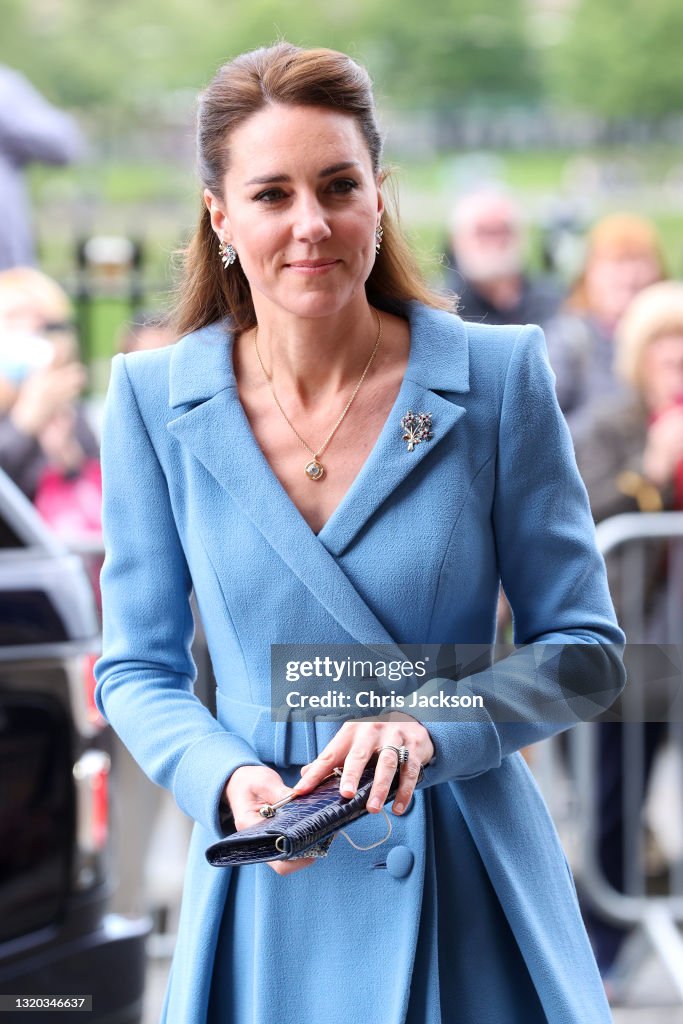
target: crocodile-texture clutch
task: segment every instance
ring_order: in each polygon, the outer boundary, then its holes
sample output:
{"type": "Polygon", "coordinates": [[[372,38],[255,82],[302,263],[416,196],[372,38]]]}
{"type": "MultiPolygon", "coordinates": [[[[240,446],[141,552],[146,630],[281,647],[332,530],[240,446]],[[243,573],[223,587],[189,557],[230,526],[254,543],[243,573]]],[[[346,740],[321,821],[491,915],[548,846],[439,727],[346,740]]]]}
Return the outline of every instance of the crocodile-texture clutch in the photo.
{"type": "MultiPolygon", "coordinates": [[[[206,858],[212,866],[233,866],[279,860],[288,860],[304,856],[320,856],[324,855],[336,832],[368,813],[366,807],[376,770],[372,767],[363,771],[355,795],[349,798],[340,795],[340,773],[326,779],[310,793],[297,797],[275,810],[273,815],[254,825],[227,836],[206,850],[206,858]]],[[[401,778],[397,769],[387,798],[387,802],[395,796],[401,778]]]]}

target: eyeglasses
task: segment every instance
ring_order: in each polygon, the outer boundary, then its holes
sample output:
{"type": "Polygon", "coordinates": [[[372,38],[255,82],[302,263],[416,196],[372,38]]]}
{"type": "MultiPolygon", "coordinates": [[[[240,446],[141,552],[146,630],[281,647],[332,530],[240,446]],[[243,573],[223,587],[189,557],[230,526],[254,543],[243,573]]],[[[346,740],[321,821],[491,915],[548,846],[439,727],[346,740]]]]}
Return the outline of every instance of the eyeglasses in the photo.
{"type": "Polygon", "coordinates": [[[72,321],[66,320],[64,321],[47,321],[42,323],[39,329],[41,333],[47,335],[59,333],[68,333],[76,331],[76,324],[72,321]]]}

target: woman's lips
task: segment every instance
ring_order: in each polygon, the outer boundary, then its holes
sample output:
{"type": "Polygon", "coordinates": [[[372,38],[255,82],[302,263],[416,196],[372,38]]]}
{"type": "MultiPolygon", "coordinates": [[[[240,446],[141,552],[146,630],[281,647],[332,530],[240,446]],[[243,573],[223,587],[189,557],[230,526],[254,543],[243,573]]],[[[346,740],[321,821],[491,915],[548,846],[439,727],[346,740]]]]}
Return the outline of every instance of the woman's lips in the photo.
{"type": "Polygon", "coordinates": [[[308,260],[296,261],[285,265],[287,269],[307,275],[323,274],[329,271],[340,262],[336,259],[323,259],[319,260],[308,260]]]}

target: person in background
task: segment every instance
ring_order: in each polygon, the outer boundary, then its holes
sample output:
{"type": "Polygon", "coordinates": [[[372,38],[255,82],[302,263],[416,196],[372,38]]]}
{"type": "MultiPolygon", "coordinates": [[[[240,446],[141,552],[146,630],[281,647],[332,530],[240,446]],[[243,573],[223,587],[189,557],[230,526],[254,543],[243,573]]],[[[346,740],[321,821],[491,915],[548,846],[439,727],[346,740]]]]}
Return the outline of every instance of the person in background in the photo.
{"type": "Polygon", "coordinates": [[[614,213],[598,221],[589,233],[584,268],[558,316],[546,325],[546,338],[551,364],[555,372],[558,401],[574,434],[585,410],[594,399],[613,394],[623,389],[623,382],[614,372],[614,332],[617,324],[632,300],[640,291],[666,277],[662,246],[654,225],[642,217],[628,213],[614,213]]]}
{"type": "MultiPolygon", "coordinates": [[[[683,510],[683,283],[668,281],[650,286],[633,299],[616,331],[614,348],[616,377],[626,385],[624,391],[605,400],[598,398],[588,407],[575,438],[577,462],[588,491],[595,522],[623,513],[683,510]]],[[[680,636],[671,636],[671,622],[677,622],[680,635],[683,612],[680,595],[675,610],[671,606],[677,590],[669,582],[681,579],[680,548],[649,542],[643,553],[642,608],[631,612],[638,581],[631,577],[625,581],[618,554],[606,556],[610,589],[620,623],[631,643],[653,645],[680,642],[680,636]]],[[[624,891],[623,726],[615,722],[600,725],[598,799],[600,864],[607,879],[618,891],[624,891]]],[[[586,918],[598,963],[609,987],[612,969],[626,932],[587,909],[586,918]]],[[[645,721],[643,737],[644,781],[647,785],[654,758],[667,733],[661,721],[645,721]]],[[[647,647],[647,694],[657,697],[657,679],[665,679],[669,673],[665,655],[655,647],[647,647]]]]}
{"type": "MultiPolygon", "coordinates": [[[[78,400],[86,384],[86,368],[80,363],[69,298],[58,284],[37,269],[26,267],[0,272],[0,399],[0,465],[32,502],[40,505],[48,490],[54,494],[54,475],[73,481],[80,476],[98,475],[98,443],[78,400]]],[[[92,512],[99,523],[99,510],[92,512]]]]}
{"type": "Polygon", "coordinates": [[[562,296],[560,286],[549,277],[532,277],[525,271],[526,255],[525,226],[521,209],[513,197],[503,190],[491,188],[468,193],[456,205],[453,215],[453,228],[450,241],[454,258],[446,273],[446,286],[459,296],[459,313],[464,319],[491,324],[544,324],[558,309],[562,296]]]}
{"type": "Polygon", "coordinates": [[[74,118],[48,103],[23,75],[8,67],[0,65],[0,270],[17,266],[33,265],[35,261],[35,249],[28,196],[24,178],[24,171],[27,165],[33,162],[61,165],[75,161],[84,155],[85,148],[84,139],[74,118]]]}

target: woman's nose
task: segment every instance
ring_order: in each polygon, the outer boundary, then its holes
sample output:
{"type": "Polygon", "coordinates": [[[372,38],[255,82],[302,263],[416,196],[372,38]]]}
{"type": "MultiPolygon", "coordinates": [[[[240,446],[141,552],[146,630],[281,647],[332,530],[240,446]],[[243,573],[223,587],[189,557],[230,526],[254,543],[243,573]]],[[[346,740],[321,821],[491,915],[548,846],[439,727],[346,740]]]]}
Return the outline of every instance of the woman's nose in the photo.
{"type": "Polygon", "coordinates": [[[295,208],[295,216],[293,228],[294,237],[299,241],[305,241],[311,243],[318,243],[330,237],[331,231],[323,208],[316,198],[302,198],[295,208]]]}

